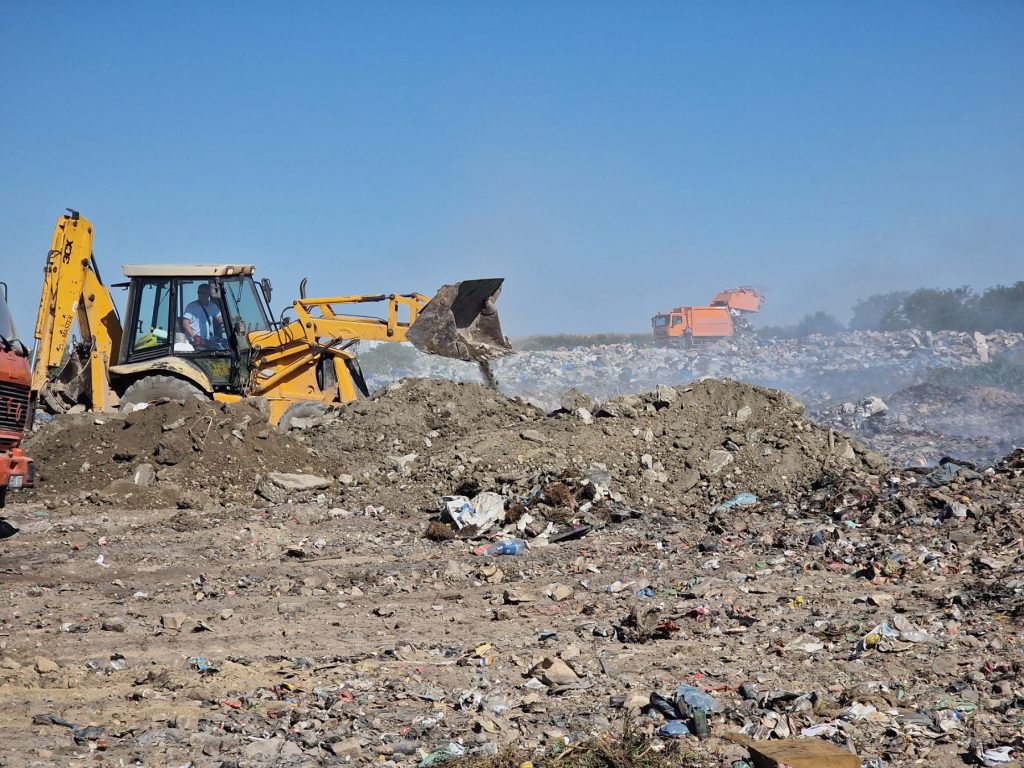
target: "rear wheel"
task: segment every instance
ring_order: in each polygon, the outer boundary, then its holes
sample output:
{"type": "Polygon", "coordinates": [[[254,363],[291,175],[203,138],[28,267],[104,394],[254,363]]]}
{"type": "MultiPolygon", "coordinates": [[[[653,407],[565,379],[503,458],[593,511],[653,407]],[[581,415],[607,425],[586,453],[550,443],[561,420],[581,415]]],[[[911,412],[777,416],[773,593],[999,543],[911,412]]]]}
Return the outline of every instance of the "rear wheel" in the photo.
{"type": "Polygon", "coordinates": [[[185,401],[191,398],[207,399],[205,393],[192,383],[172,376],[155,374],[146,376],[132,383],[126,390],[121,398],[121,407],[126,410],[128,406],[144,403],[149,403],[164,398],[185,401]]]}

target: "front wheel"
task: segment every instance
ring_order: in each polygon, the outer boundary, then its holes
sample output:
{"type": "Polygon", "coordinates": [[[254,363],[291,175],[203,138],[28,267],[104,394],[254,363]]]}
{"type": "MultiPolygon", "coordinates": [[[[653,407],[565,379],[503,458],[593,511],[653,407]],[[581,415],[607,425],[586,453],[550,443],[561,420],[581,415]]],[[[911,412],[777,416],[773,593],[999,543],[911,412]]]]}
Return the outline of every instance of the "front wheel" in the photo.
{"type": "Polygon", "coordinates": [[[145,403],[150,403],[162,399],[186,401],[193,397],[204,400],[208,399],[205,393],[192,383],[172,376],[155,374],[146,376],[133,382],[125,391],[121,398],[121,410],[128,410],[130,406],[145,403]]]}

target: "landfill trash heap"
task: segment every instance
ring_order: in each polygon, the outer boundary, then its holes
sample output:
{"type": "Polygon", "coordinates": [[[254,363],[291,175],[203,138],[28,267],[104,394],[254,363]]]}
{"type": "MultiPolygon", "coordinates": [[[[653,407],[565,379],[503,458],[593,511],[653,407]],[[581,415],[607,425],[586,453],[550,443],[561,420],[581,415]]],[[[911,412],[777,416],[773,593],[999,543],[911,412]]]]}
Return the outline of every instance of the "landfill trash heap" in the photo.
{"type": "MultiPolygon", "coordinates": [[[[988,333],[900,331],[896,332],[853,331],[829,335],[812,335],[804,339],[761,339],[747,335],[692,349],[620,344],[518,353],[494,363],[494,373],[505,393],[536,399],[541,406],[554,408],[561,393],[576,388],[600,400],[649,390],[658,385],[676,385],[707,376],[732,379],[784,389],[811,406],[867,394],[890,381],[897,383],[893,391],[936,367],[964,368],[980,365],[1003,356],[1024,354],[1024,334],[1003,332],[988,333]]],[[[416,366],[392,371],[394,377],[422,376],[479,381],[476,367],[423,355],[416,358],[416,366]]],[[[387,384],[392,375],[367,377],[371,387],[387,384]]]]}
{"type": "Polygon", "coordinates": [[[0,719],[8,764],[65,765],[75,761],[206,766],[432,765],[461,758],[481,767],[511,749],[540,765],[629,728],[645,740],[644,755],[683,749],[676,765],[1014,766],[1024,752],[1024,450],[985,465],[950,459],[924,467],[900,468],[844,430],[818,424],[790,394],[736,381],[709,379],[598,400],[583,391],[565,391],[551,410],[473,383],[408,378],[285,433],[270,427],[257,403],[158,402],[128,415],[66,415],[40,425],[27,444],[40,467],[39,482],[5,510],[21,532],[0,544],[6,608],[0,616],[0,719]]]}

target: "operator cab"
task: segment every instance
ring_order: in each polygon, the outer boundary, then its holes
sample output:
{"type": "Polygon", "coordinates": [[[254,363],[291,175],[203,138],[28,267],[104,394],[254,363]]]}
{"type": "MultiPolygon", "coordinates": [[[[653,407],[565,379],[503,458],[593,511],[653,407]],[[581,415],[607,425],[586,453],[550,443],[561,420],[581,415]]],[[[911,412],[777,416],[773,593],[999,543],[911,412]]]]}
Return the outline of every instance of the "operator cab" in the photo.
{"type": "Polygon", "coordinates": [[[204,370],[214,388],[236,384],[240,374],[239,361],[248,358],[248,333],[272,330],[267,308],[253,278],[255,268],[251,265],[156,264],[152,265],[124,265],[123,272],[130,281],[120,358],[122,365],[172,356],[188,360],[204,370]]]}

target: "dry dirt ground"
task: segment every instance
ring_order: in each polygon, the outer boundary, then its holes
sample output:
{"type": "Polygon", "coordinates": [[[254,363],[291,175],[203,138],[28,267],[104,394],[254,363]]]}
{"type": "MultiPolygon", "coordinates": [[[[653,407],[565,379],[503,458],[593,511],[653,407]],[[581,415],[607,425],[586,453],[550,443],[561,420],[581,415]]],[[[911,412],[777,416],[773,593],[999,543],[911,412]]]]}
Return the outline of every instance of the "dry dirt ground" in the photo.
{"type": "Polygon", "coordinates": [[[345,409],[338,417],[284,436],[268,428],[256,407],[166,403],[123,417],[65,416],[44,427],[27,446],[43,470],[38,489],[15,496],[5,513],[22,532],[0,544],[0,578],[5,606],[0,618],[0,765],[329,765],[353,762],[413,766],[464,753],[487,755],[508,744],[549,754],[630,718],[652,735],[666,719],[648,706],[655,691],[669,697],[681,682],[708,691],[717,701],[708,739],[683,738],[712,765],[730,766],[747,751],[720,736],[736,730],[758,739],[810,734],[855,751],[870,765],[958,766],[999,745],[1024,753],[1024,457],[1018,451],[990,470],[950,464],[938,471],[895,470],[859,444],[806,419],[799,404],[783,394],[731,382],[708,381],[599,404],[573,396],[552,416],[477,386],[414,379],[345,409]],[[456,531],[436,508],[441,494],[497,492],[507,498],[507,532],[530,542],[522,555],[486,558],[472,551],[501,532],[456,531]],[[296,491],[273,471],[317,476],[309,490],[296,491]],[[756,503],[719,508],[741,491],[757,494],[756,503]]]}

